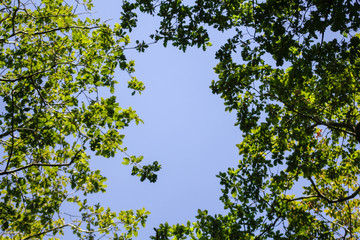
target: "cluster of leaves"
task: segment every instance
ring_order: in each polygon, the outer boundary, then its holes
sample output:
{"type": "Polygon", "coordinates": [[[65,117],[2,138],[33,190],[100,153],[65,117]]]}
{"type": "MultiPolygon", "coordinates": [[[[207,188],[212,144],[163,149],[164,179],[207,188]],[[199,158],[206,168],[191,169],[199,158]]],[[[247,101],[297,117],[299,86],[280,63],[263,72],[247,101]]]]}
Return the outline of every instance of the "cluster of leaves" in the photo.
{"type": "MultiPolygon", "coordinates": [[[[92,206],[87,205],[84,196],[91,193],[104,192],[106,188],[105,179],[98,170],[91,170],[89,164],[90,157],[87,148],[102,157],[114,157],[116,152],[121,152],[131,159],[137,159],[128,155],[122,145],[124,135],[120,132],[132,122],[138,123],[142,122],[134,110],[120,108],[113,93],[116,82],[114,75],[116,67],[131,74],[134,70],[134,63],[126,59],[124,51],[129,42],[126,30],[118,23],[113,28],[97,19],[90,19],[78,15],[93,8],[91,1],[74,2],[70,4],[60,0],[25,1],[17,0],[3,0],[0,6],[0,147],[2,151],[0,165],[0,239],[41,239],[47,234],[53,235],[62,234],[65,227],[69,227],[82,239],[93,239],[95,232],[106,234],[114,232],[115,239],[126,239],[136,235],[140,224],[144,226],[148,212],[143,209],[136,211],[124,211],[117,214],[98,205],[92,206]],[[79,206],[79,215],[72,214],[70,222],[60,210],[64,202],[72,202],[79,206]],[[98,97],[105,91],[108,98],[98,97]]],[[[156,179],[155,172],[161,169],[157,162],[148,166],[140,166],[141,159],[127,162],[133,165],[142,181],[147,178],[153,183],[156,179]]],[[[128,86],[136,92],[141,92],[144,88],[143,83],[132,77],[128,86]]]]}
{"type": "Polygon", "coordinates": [[[356,0],[241,0],[233,1],[197,0],[190,6],[180,0],[170,1],[153,1],[138,0],[124,4],[125,8],[132,9],[126,16],[136,17],[134,9],[161,17],[161,25],[153,37],[157,40],[163,40],[165,45],[169,42],[185,51],[188,46],[205,47],[211,44],[207,30],[210,27],[222,32],[236,33],[217,51],[216,57],[219,61],[215,69],[219,79],[211,84],[212,93],[219,94],[224,100],[227,111],[237,111],[237,124],[243,132],[243,140],[238,146],[241,159],[237,168],[218,175],[223,187],[221,200],[228,211],[226,215],[209,216],[206,212],[200,212],[197,223],[185,225],[161,225],[152,239],[167,239],[172,236],[179,239],[258,239],[360,239],[359,204],[358,196],[360,189],[358,181],[360,166],[358,145],[360,137],[359,112],[360,94],[360,36],[357,32],[360,26],[360,3],[356,0]]]}

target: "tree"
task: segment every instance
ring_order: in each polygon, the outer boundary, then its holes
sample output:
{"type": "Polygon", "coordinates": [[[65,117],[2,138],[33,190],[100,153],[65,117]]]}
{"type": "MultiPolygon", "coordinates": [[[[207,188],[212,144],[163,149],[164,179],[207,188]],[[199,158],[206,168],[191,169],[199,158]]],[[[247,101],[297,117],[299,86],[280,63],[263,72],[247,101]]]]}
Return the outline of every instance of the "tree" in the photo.
{"type": "Polygon", "coordinates": [[[220,198],[228,214],[211,216],[205,211],[199,211],[196,223],[170,226],[166,223],[159,226],[153,239],[168,239],[173,236],[180,240],[189,237],[196,239],[360,239],[359,206],[359,194],[360,152],[358,148],[360,139],[359,109],[360,97],[360,36],[357,32],[360,26],[360,3],[356,0],[268,0],[264,1],[250,0],[227,1],[197,0],[190,6],[180,0],[170,1],[150,1],[138,0],[125,3],[124,9],[129,10],[126,16],[130,16],[137,9],[146,13],[159,16],[161,20],[159,28],[152,36],[155,40],[162,40],[165,46],[170,42],[184,51],[190,46],[206,47],[210,45],[209,27],[233,36],[218,50],[216,57],[219,61],[215,69],[219,79],[211,84],[212,93],[219,94],[224,100],[227,111],[237,111],[237,124],[243,132],[243,140],[238,146],[241,158],[238,167],[219,174],[223,194],[220,198]]]}
{"type": "MultiPolygon", "coordinates": [[[[2,153],[0,176],[0,239],[41,239],[47,234],[54,236],[62,234],[65,227],[70,228],[80,239],[93,239],[96,234],[107,234],[113,231],[115,239],[128,239],[137,234],[140,224],[144,226],[148,213],[145,209],[123,211],[119,213],[112,212],[99,204],[92,206],[87,203],[86,194],[106,191],[105,177],[101,175],[99,170],[91,170],[89,164],[91,151],[100,156],[108,158],[114,156],[116,152],[122,152],[125,156],[123,163],[133,165],[132,175],[140,176],[142,182],[146,179],[152,182],[156,181],[155,172],[161,169],[157,162],[146,166],[140,166],[142,157],[130,156],[122,145],[124,135],[120,132],[132,122],[138,123],[142,122],[133,109],[121,109],[114,96],[114,87],[117,82],[114,78],[114,72],[117,67],[131,75],[134,71],[134,62],[126,59],[124,53],[129,43],[125,19],[121,20],[113,28],[99,19],[90,19],[82,16],[93,7],[91,0],[67,3],[61,0],[24,1],[18,0],[3,0],[0,5],[0,100],[1,104],[0,123],[0,146],[2,153]],[[61,208],[64,203],[72,203],[79,208],[79,213],[63,214],[61,208]],[[110,91],[110,97],[104,99],[101,94],[110,91]],[[121,232],[121,225],[125,231],[121,232]]],[[[128,83],[130,88],[139,93],[144,89],[143,83],[132,76],[128,83]]]]}

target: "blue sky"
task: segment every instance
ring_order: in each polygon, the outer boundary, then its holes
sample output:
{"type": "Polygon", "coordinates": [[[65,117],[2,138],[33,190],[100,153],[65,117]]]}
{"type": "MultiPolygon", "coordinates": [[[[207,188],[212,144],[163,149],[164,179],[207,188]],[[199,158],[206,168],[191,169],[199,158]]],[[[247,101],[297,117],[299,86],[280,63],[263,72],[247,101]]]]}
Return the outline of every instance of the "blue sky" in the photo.
{"type": "MultiPolygon", "coordinates": [[[[141,230],[138,239],[146,239],[155,232],[153,228],[164,222],[171,224],[186,223],[186,220],[194,221],[198,209],[207,209],[211,214],[223,212],[221,203],[218,199],[221,195],[219,179],[214,176],[230,167],[236,166],[239,158],[237,149],[235,145],[241,141],[241,134],[238,128],[234,126],[235,120],[235,114],[226,112],[221,97],[212,94],[209,88],[212,79],[218,78],[212,69],[216,64],[214,57],[216,49],[226,40],[223,34],[217,34],[212,40],[213,46],[205,52],[200,49],[192,48],[185,53],[172,47],[164,48],[160,42],[152,46],[143,53],[138,53],[134,50],[129,50],[125,53],[129,59],[135,60],[136,66],[136,71],[134,75],[146,85],[146,90],[140,95],[131,96],[131,91],[125,87],[129,77],[126,73],[118,72],[117,77],[119,84],[116,89],[118,101],[122,107],[132,107],[144,121],[144,124],[134,125],[126,130],[124,146],[128,147],[129,154],[143,155],[146,164],[157,160],[162,166],[157,183],[140,182],[138,178],[130,175],[131,167],[121,165],[123,155],[119,154],[113,159],[105,159],[93,156],[92,167],[100,169],[107,178],[107,193],[92,196],[94,202],[99,202],[115,211],[119,211],[127,209],[138,209],[144,207],[151,212],[147,222],[146,228],[141,230]]],[[[92,17],[99,17],[103,20],[114,19],[109,23],[114,23],[120,16],[122,0],[95,0],[92,17]]],[[[129,36],[134,44],[136,39],[148,39],[148,35],[157,27],[156,19],[151,17],[141,17],[138,28],[129,36]]]]}

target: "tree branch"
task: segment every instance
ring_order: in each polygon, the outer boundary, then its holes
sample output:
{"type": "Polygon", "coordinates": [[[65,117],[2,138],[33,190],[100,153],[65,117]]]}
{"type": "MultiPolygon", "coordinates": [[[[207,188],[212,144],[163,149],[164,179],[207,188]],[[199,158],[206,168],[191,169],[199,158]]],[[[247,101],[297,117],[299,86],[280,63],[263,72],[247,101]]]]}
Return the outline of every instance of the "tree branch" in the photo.
{"type": "Polygon", "coordinates": [[[5,132],[1,134],[0,135],[0,139],[1,139],[7,136],[12,134],[13,133],[17,131],[24,130],[34,131],[34,129],[28,128],[22,128],[22,126],[19,127],[21,128],[16,128],[5,132]]]}
{"type": "Polygon", "coordinates": [[[63,225],[58,227],[42,232],[29,236],[26,237],[20,240],[34,239],[32,238],[36,237],[47,234],[47,233],[60,229],[71,225],[69,224],[65,224],[63,225]]]}
{"type": "Polygon", "coordinates": [[[316,195],[312,195],[308,196],[305,196],[292,199],[289,199],[283,198],[281,199],[289,202],[302,200],[307,199],[313,198],[317,198],[320,196],[316,195]]]}
{"type": "Polygon", "coordinates": [[[320,119],[320,118],[316,116],[316,117],[300,112],[296,110],[289,105],[285,103],[282,102],[284,105],[292,111],[302,116],[310,119],[315,122],[315,124],[311,126],[316,126],[323,125],[331,129],[340,131],[345,133],[356,137],[356,133],[354,131],[354,127],[352,124],[344,123],[340,123],[332,121],[330,122],[325,122],[321,120],[320,119]]]}
{"type": "Polygon", "coordinates": [[[337,203],[346,201],[351,199],[357,196],[360,192],[360,187],[359,187],[350,195],[346,197],[340,198],[334,200],[330,199],[320,192],[315,183],[312,179],[313,178],[309,177],[310,182],[314,189],[317,194],[317,195],[304,196],[292,199],[287,199],[283,198],[282,200],[284,200],[290,202],[295,201],[308,199],[313,198],[321,198],[328,202],[329,203],[337,203]]]}
{"type": "Polygon", "coordinates": [[[59,164],[51,164],[33,163],[29,164],[25,166],[10,170],[5,170],[1,172],[0,171],[0,176],[3,175],[5,175],[17,172],[33,166],[44,167],[57,167],[70,166],[76,159],[78,155],[82,150],[81,148],[80,150],[78,150],[72,158],[70,162],[69,163],[59,164]]]}
{"type": "Polygon", "coordinates": [[[325,122],[321,120],[318,116],[312,116],[294,109],[292,106],[283,101],[273,94],[268,93],[268,95],[280,102],[291,111],[297,114],[310,119],[316,124],[311,125],[310,128],[315,127],[321,125],[328,127],[330,129],[337,130],[353,136],[356,137],[355,128],[356,127],[352,124],[348,123],[341,123],[333,121],[329,122],[325,122]]]}
{"type": "Polygon", "coordinates": [[[23,75],[18,77],[14,79],[12,79],[0,78],[0,82],[15,82],[20,80],[29,78],[42,73],[46,73],[47,71],[51,69],[52,68],[48,68],[48,69],[42,71],[38,71],[33,73],[29,75],[23,75]]]}
{"type": "MultiPolygon", "coordinates": [[[[34,35],[33,36],[45,34],[49,33],[63,30],[76,29],[89,29],[87,30],[97,29],[101,27],[99,26],[86,27],[74,26],[67,26],[65,27],[61,27],[48,30],[44,31],[35,32],[30,35],[34,35]]],[[[22,31],[16,31],[16,33],[14,28],[13,32],[14,31],[8,38],[14,37],[15,36],[19,34],[29,34],[28,32],[22,31]]]]}
{"type": "Polygon", "coordinates": [[[271,229],[273,229],[277,222],[281,217],[280,215],[277,219],[264,230],[261,232],[261,234],[255,237],[255,240],[259,240],[261,237],[263,235],[271,229]]]}
{"type": "Polygon", "coordinates": [[[314,189],[317,194],[317,197],[321,198],[325,200],[329,203],[337,203],[346,201],[353,198],[357,195],[358,195],[360,191],[360,187],[357,188],[355,192],[348,196],[343,198],[339,198],[334,200],[328,198],[321,193],[317,187],[315,183],[312,179],[313,178],[309,177],[310,182],[314,189]]]}

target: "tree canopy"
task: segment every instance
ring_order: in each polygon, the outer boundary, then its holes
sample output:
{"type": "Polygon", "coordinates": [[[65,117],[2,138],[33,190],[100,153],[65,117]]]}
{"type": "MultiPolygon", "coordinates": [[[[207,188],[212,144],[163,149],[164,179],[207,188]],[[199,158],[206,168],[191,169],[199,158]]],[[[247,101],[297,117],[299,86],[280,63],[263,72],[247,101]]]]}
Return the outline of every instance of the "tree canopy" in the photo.
{"type": "Polygon", "coordinates": [[[162,40],[165,46],[170,43],[184,51],[191,46],[201,47],[205,50],[213,42],[208,30],[213,29],[232,35],[218,51],[216,57],[219,62],[214,69],[219,78],[212,82],[211,90],[223,98],[227,111],[237,111],[237,124],[243,133],[243,140],[238,145],[240,157],[238,167],[219,174],[223,194],[220,198],[228,214],[212,215],[200,210],[195,223],[170,226],[166,223],[159,226],[153,239],[184,239],[188,236],[192,239],[360,239],[359,210],[359,198],[360,186],[358,182],[360,166],[359,144],[360,138],[359,110],[360,94],[359,74],[360,62],[360,35],[358,31],[360,24],[360,3],[356,0],[268,0],[264,1],[250,0],[226,1],[198,0],[188,4],[184,1],[150,1],[138,0],[125,3],[124,9],[131,10],[128,15],[136,16],[135,9],[161,18],[160,28],[151,36],[158,41],[162,40]]]}
{"type": "MultiPolygon", "coordinates": [[[[131,174],[139,176],[141,181],[156,182],[156,173],[160,168],[157,162],[146,166],[139,165],[144,157],[132,156],[122,144],[124,136],[121,131],[132,122],[142,122],[134,110],[121,108],[114,93],[116,67],[130,74],[129,87],[136,93],[144,90],[144,85],[133,76],[135,62],[126,60],[125,52],[130,41],[127,33],[137,26],[137,15],[141,12],[160,17],[160,26],[151,37],[156,41],[162,41],[165,46],[170,43],[184,51],[191,45],[207,49],[215,39],[211,39],[210,28],[230,35],[229,39],[216,53],[217,64],[214,69],[219,76],[210,86],[213,93],[222,97],[227,111],[236,111],[238,125],[243,134],[243,141],[237,145],[240,156],[238,167],[218,174],[222,188],[221,200],[226,210],[225,214],[210,215],[206,210],[199,210],[196,222],[171,226],[166,222],[157,228],[152,239],[360,239],[359,209],[360,137],[359,111],[360,25],[360,3],[356,0],[222,0],[197,0],[189,4],[180,0],[151,1],[145,0],[124,1],[120,20],[113,27],[98,19],[91,19],[83,15],[93,7],[90,0],[83,3],[45,0],[39,1],[3,0],[0,6],[0,146],[2,154],[0,174],[0,235],[2,239],[40,239],[48,235],[56,237],[68,226],[79,239],[93,239],[96,234],[113,234],[114,239],[129,239],[136,235],[140,225],[144,226],[148,212],[144,209],[123,211],[116,213],[98,204],[93,206],[87,203],[87,194],[106,191],[105,178],[98,170],[92,170],[89,163],[91,152],[108,159],[120,151],[124,156],[123,163],[132,166],[131,174]],[[78,213],[63,214],[60,210],[65,203],[72,203],[79,208],[78,213]],[[102,92],[111,92],[108,98],[102,97],[102,92]]],[[[147,45],[139,41],[136,50],[144,51],[147,45]]]]}
{"type": "Polygon", "coordinates": [[[115,239],[126,239],[136,236],[140,225],[144,225],[149,212],[144,209],[123,211],[116,213],[99,205],[88,205],[86,196],[91,193],[104,192],[106,188],[105,179],[98,170],[92,170],[89,165],[90,153],[109,158],[121,151],[124,156],[123,163],[133,165],[132,174],[153,182],[157,181],[155,172],[161,169],[157,162],[146,166],[140,165],[142,157],[130,156],[122,145],[124,136],[121,131],[132,122],[138,123],[142,122],[134,110],[121,108],[115,97],[114,88],[117,81],[114,77],[115,68],[118,68],[131,74],[127,85],[135,92],[144,91],[144,84],[131,75],[134,71],[134,62],[126,59],[124,52],[129,44],[128,29],[124,28],[118,23],[112,27],[98,19],[87,18],[86,13],[93,7],[91,1],[75,1],[71,2],[46,0],[39,1],[3,0],[0,5],[0,146],[1,150],[0,191],[0,239],[41,239],[47,234],[54,236],[62,234],[65,227],[69,228],[81,239],[93,239],[94,233],[107,234],[113,231],[115,239]],[[63,213],[60,209],[66,203],[72,203],[79,208],[79,212],[63,213]],[[108,98],[102,97],[106,91],[111,93],[108,98]]]}

